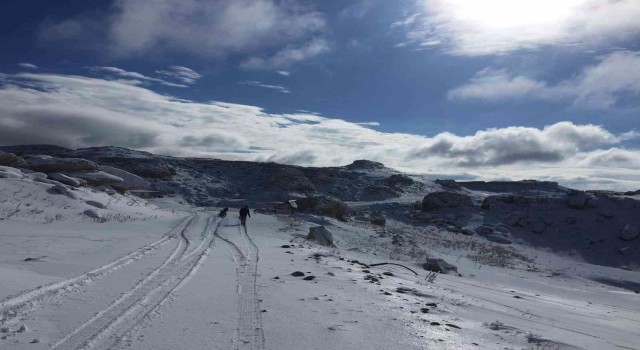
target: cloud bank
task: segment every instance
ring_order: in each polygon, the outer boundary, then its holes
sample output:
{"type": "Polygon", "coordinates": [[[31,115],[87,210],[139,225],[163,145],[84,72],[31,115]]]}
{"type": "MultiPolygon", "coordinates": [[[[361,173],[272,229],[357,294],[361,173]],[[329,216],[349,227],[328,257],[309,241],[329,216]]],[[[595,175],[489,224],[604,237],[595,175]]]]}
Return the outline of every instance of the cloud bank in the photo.
{"type": "Polygon", "coordinates": [[[502,69],[485,69],[479,72],[466,84],[451,90],[448,94],[448,98],[456,100],[471,100],[502,101],[512,99],[532,99],[552,101],[572,101],[573,105],[590,108],[605,109],[616,105],[620,99],[626,96],[640,97],[640,52],[633,52],[625,51],[613,53],[601,59],[597,64],[584,68],[576,77],[554,84],[520,75],[516,75],[502,69]]]}
{"type": "Polygon", "coordinates": [[[559,180],[566,184],[584,187],[597,183],[601,188],[635,189],[640,179],[640,150],[626,148],[627,141],[638,136],[635,132],[614,134],[597,125],[576,125],[569,122],[560,122],[543,128],[511,127],[484,130],[465,136],[443,133],[430,137],[409,134],[380,132],[370,128],[377,123],[358,123],[301,112],[293,114],[270,114],[258,107],[220,102],[194,102],[163,95],[144,87],[111,80],[65,75],[24,73],[4,76],[0,86],[0,140],[5,144],[49,143],[73,148],[106,145],[122,146],[168,155],[197,156],[258,161],[274,161],[302,165],[325,166],[343,165],[362,158],[379,161],[405,171],[472,175],[485,178],[531,178],[559,180]]]}

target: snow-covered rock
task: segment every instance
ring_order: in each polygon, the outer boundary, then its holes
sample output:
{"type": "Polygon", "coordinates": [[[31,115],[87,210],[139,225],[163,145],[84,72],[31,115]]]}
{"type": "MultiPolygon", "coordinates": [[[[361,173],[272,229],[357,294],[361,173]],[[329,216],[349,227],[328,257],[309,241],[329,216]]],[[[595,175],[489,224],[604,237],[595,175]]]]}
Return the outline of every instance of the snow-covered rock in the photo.
{"type": "Polygon", "coordinates": [[[640,234],[640,228],[636,226],[628,224],[622,229],[622,230],[620,234],[620,238],[625,241],[631,241],[637,239],[640,234]]]}
{"type": "Polygon", "coordinates": [[[86,200],[85,203],[94,207],[101,209],[106,209],[106,206],[102,203],[97,201],[91,200],[86,200]]]}
{"type": "Polygon", "coordinates": [[[69,176],[70,176],[82,179],[86,181],[92,185],[120,185],[124,183],[124,180],[120,177],[107,173],[103,171],[94,171],[90,172],[82,172],[70,173],[69,176]]]}
{"type": "Polygon", "coordinates": [[[444,191],[438,191],[427,194],[423,199],[422,204],[422,209],[426,211],[430,211],[435,210],[446,208],[467,207],[473,206],[472,198],[467,195],[454,192],[444,191]]]}
{"type": "Polygon", "coordinates": [[[486,225],[481,225],[476,228],[475,231],[478,235],[482,235],[483,236],[493,234],[495,233],[495,231],[493,227],[486,225]]]}
{"type": "Polygon", "coordinates": [[[0,166],[0,178],[23,178],[26,176],[20,170],[12,167],[4,166],[0,166]]]}
{"type": "Polygon", "coordinates": [[[91,218],[97,219],[101,219],[102,217],[102,212],[97,209],[95,209],[91,208],[84,211],[84,212],[82,213],[91,218]]]}
{"type": "Polygon", "coordinates": [[[116,168],[109,166],[104,165],[100,165],[100,170],[120,178],[124,181],[120,183],[114,183],[113,185],[119,188],[127,190],[143,189],[144,190],[149,189],[151,185],[150,182],[141,177],[121,169],[116,168]]]}
{"type": "Polygon", "coordinates": [[[454,265],[447,262],[443,259],[435,258],[426,258],[426,262],[423,264],[423,268],[429,271],[447,274],[454,272],[458,273],[457,272],[457,266],[454,265]]]}
{"type": "Polygon", "coordinates": [[[80,158],[61,158],[44,155],[28,155],[24,157],[29,169],[36,171],[48,173],[53,172],[61,172],[65,173],[74,172],[93,171],[98,170],[98,166],[96,163],[80,158]]]}
{"type": "Polygon", "coordinates": [[[53,193],[61,194],[73,199],[79,199],[79,196],[75,193],[65,186],[61,184],[57,184],[57,185],[52,186],[49,191],[53,193]]]}
{"type": "Polygon", "coordinates": [[[486,239],[493,242],[503,244],[510,244],[512,243],[511,240],[501,235],[497,234],[491,234],[486,236],[486,239]]]}
{"type": "Polygon", "coordinates": [[[46,175],[48,178],[70,186],[77,187],[81,186],[86,185],[87,181],[79,179],[68,176],[61,173],[50,173],[46,175]]]}
{"type": "Polygon", "coordinates": [[[323,226],[309,227],[309,232],[306,239],[314,241],[322,245],[329,246],[333,246],[333,233],[327,229],[323,226]]]}

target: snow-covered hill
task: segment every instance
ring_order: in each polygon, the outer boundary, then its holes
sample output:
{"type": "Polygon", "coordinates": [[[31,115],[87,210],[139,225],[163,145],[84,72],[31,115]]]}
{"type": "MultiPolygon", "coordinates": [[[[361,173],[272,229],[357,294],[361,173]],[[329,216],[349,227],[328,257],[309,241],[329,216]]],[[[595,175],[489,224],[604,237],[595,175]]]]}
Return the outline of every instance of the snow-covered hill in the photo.
{"type": "Polygon", "coordinates": [[[422,176],[405,174],[368,160],[340,167],[308,168],[277,164],[167,157],[115,147],[72,150],[43,145],[0,147],[0,228],[0,348],[7,349],[393,349],[638,349],[640,342],[640,232],[640,194],[574,190],[549,182],[479,182],[431,181],[422,176]],[[246,229],[238,225],[237,208],[248,204],[253,210],[246,229]],[[307,238],[321,224],[328,247],[307,238]],[[216,216],[223,205],[232,208],[226,218],[216,216]],[[297,208],[275,206],[295,198],[297,208]]]}

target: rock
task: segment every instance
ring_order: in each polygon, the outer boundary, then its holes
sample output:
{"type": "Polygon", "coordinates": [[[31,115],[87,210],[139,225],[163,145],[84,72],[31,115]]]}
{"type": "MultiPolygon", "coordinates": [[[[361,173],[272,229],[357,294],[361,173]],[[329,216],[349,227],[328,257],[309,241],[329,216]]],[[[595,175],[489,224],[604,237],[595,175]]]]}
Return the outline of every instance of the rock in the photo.
{"type": "Polygon", "coordinates": [[[437,258],[426,258],[426,262],[423,265],[424,269],[429,271],[441,273],[448,274],[452,272],[457,272],[457,268],[456,266],[446,262],[445,260],[437,258]]]}
{"type": "Polygon", "coordinates": [[[24,158],[29,169],[40,172],[48,173],[57,172],[61,172],[65,173],[72,172],[97,171],[99,166],[95,163],[81,158],[61,158],[44,155],[29,155],[24,158]]]}
{"type": "Polygon", "coordinates": [[[21,179],[25,177],[25,174],[23,173],[18,169],[11,167],[4,166],[0,166],[0,178],[12,178],[21,179]]]}
{"type": "Polygon", "coordinates": [[[429,211],[436,210],[444,208],[467,207],[474,206],[470,196],[454,192],[444,191],[438,191],[427,194],[424,198],[422,202],[422,209],[425,211],[429,211]]]}
{"type": "Polygon", "coordinates": [[[381,226],[385,226],[386,224],[386,219],[382,213],[383,212],[375,211],[370,217],[370,222],[375,225],[381,226]]]}
{"type": "Polygon", "coordinates": [[[111,175],[113,175],[124,180],[120,183],[111,184],[115,186],[119,189],[124,190],[148,190],[151,186],[150,182],[137,175],[131,173],[124,170],[105,165],[101,165],[99,169],[111,175]]]}
{"type": "Polygon", "coordinates": [[[298,211],[304,213],[313,213],[336,218],[341,220],[345,220],[348,208],[346,204],[339,200],[332,197],[322,195],[320,196],[312,196],[295,200],[298,205],[298,211]]]}
{"type": "Polygon", "coordinates": [[[462,230],[461,228],[461,233],[464,235],[471,236],[475,234],[475,233],[476,232],[471,229],[467,228],[463,228],[462,230]]]}
{"type": "Polygon", "coordinates": [[[117,193],[114,189],[109,186],[97,186],[96,189],[98,191],[103,192],[109,195],[113,195],[117,193]]]}
{"type": "Polygon", "coordinates": [[[497,232],[507,234],[511,233],[511,232],[506,226],[498,225],[500,226],[497,226],[493,229],[497,232]]]}
{"type": "Polygon", "coordinates": [[[277,169],[266,182],[264,186],[266,190],[298,192],[305,193],[316,192],[316,187],[310,179],[306,177],[302,171],[292,167],[283,167],[277,169]]]}
{"type": "Polygon", "coordinates": [[[491,234],[486,236],[486,239],[493,242],[501,244],[510,244],[513,242],[507,238],[506,238],[503,236],[495,234],[491,234]]]}
{"type": "Polygon", "coordinates": [[[620,238],[625,241],[631,241],[636,239],[640,234],[640,229],[636,226],[628,224],[622,230],[620,234],[620,238]]]}
{"type": "Polygon", "coordinates": [[[23,333],[27,331],[27,327],[25,325],[21,325],[17,331],[19,333],[23,333]]]}
{"type": "Polygon", "coordinates": [[[346,168],[350,170],[368,170],[383,169],[385,168],[384,164],[377,162],[366,160],[355,160],[350,164],[345,167],[346,168]]]}
{"type": "Polygon", "coordinates": [[[461,232],[461,228],[457,226],[451,225],[447,225],[446,228],[447,231],[455,233],[459,233],[461,232]]]}
{"type": "Polygon", "coordinates": [[[87,209],[82,213],[91,218],[97,219],[101,219],[102,217],[102,215],[100,211],[96,209],[87,209]]]}
{"type": "Polygon", "coordinates": [[[82,179],[87,181],[90,185],[98,186],[101,185],[106,186],[117,185],[115,186],[124,184],[124,180],[120,177],[107,173],[103,171],[95,171],[91,172],[85,172],[71,173],[67,175],[82,179]]]}
{"type": "Polygon", "coordinates": [[[0,166],[6,166],[16,168],[23,168],[27,166],[27,164],[24,160],[24,159],[12,153],[5,153],[1,151],[0,152],[0,166]]]}
{"type": "Polygon", "coordinates": [[[51,193],[55,193],[64,195],[68,197],[76,200],[80,197],[75,193],[65,186],[61,184],[56,184],[48,190],[51,193]]]}
{"type": "Polygon", "coordinates": [[[100,209],[106,209],[106,206],[102,203],[95,201],[92,200],[88,200],[84,202],[87,204],[93,206],[100,209]]]}
{"type": "Polygon", "coordinates": [[[309,240],[315,241],[322,245],[329,246],[333,246],[333,236],[332,232],[327,229],[323,226],[317,226],[315,227],[310,227],[309,232],[307,238],[309,240]]]}
{"type": "Polygon", "coordinates": [[[310,281],[315,279],[317,277],[313,276],[308,276],[304,278],[303,279],[303,280],[310,281]]]}
{"type": "Polygon", "coordinates": [[[292,275],[290,276],[299,277],[305,276],[305,273],[300,271],[296,271],[290,274],[292,275]]]}
{"type": "Polygon", "coordinates": [[[403,174],[394,174],[390,176],[384,181],[389,185],[395,187],[407,187],[412,185],[415,184],[415,180],[408,176],[403,174]]]}
{"type": "Polygon", "coordinates": [[[568,195],[567,199],[567,203],[569,207],[576,209],[582,209],[586,208],[587,204],[587,203],[591,198],[590,196],[583,192],[576,191],[568,195]]]}
{"type": "Polygon", "coordinates": [[[440,186],[444,188],[457,190],[462,188],[455,180],[451,179],[436,179],[435,182],[436,183],[440,185],[440,186]]]}
{"type": "Polygon", "coordinates": [[[485,235],[494,234],[495,232],[494,228],[490,226],[486,225],[481,225],[476,228],[475,231],[478,235],[485,235]]]}
{"type": "Polygon", "coordinates": [[[40,340],[36,338],[34,339],[29,343],[35,344],[40,342],[40,340]]]}
{"type": "Polygon", "coordinates": [[[46,175],[48,178],[70,186],[77,187],[86,185],[87,181],[79,179],[68,176],[61,173],[50,173],[46,175]]]}

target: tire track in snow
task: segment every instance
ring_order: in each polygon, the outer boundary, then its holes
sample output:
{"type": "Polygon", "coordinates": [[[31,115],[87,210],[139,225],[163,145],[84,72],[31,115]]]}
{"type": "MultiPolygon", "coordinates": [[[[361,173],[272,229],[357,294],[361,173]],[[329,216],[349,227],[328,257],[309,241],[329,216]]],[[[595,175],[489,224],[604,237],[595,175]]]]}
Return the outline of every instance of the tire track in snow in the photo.
{"type": "Polygon", "coordinates": [[[88,284],[99,280],[109,275],[122,267],[135,262],[178,236],[178,233],[182,234],[191,224],[197,215],[193,214],[185,218],[177,225],[168,232],[159,240],[136,250],[116,260],[78,276],[65,280],[38,287],[38,288],[11,296],[0,302],[0,314],[5,313],[10,310],[16,311],[21,308],[32,306],[39,301],[88,284]]]}
{"type": "Polygon", "coordinates": [[[257,290],[257,275],[259,256],[259,250],[257,246],[248,234],[245,228],[239,225],[239,233],[245,242],[246,250],[244,252],[234,243],[228,239],[218,235],[218,237],[224,241],[230,246],[236,265],[238,277],[237,283],[238,305],[238,325],[232,342],[234,350],[261,350],[265,348],[265,340],[261,314],[257,290]]]}
{"type": "Polygon", "coordinates": [[[106,308],[99,312],[95,316],[51,347],[52,350],[91,349],[108,349],[114,345],[131,329],[153,311],[189,278],[193,275],[207,255],[209,248],[213,245],[215,233],[221,223],[209,217],[205,226],[205,239],[191,252],[187,253],[188,241],[185,235],[181,233],[181,243],[167,260],[163,264],[106,308]]]}

